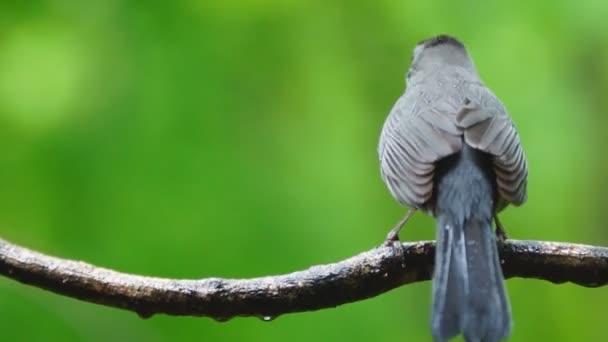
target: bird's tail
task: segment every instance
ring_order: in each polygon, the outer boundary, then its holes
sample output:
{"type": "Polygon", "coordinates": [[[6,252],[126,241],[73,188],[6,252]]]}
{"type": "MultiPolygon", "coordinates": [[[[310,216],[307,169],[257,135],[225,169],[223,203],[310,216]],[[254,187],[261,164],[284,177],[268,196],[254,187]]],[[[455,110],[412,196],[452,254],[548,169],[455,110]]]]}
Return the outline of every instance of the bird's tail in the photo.
{"type": "Polygon", "coordinates": [[[492,182],[491,166],[487,165],[487,156],[467,146],[461,153],[446,160],[438,165],[437,191],[436,196],[437,242],[433,283],[432,330],[435,340],[443,341],[462,333],[467,341],[484,342],[495,342],[507,337],[511,328],[511,315],[492,227],[493,206],[495,187],[492,182]]]}

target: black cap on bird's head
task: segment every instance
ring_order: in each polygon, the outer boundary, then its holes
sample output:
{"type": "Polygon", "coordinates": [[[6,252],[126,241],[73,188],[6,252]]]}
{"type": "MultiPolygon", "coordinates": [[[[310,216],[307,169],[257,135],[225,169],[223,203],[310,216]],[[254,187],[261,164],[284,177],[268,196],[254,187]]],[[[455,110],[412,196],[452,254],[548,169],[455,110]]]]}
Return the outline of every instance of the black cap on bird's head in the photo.
{"type": "Polygon", "coordinates": [[[412,61],[408,75],[408,80],[416,73],[421,70],[427,70],[434,71],[444,66],[456,67],[460,67],[476,73],[475,69],[472,62],[467,53],[465,46],[457,38],[447,35],[439,35],[434,37],[424,40],[417,44],[413,52],[412,61]]]}
{"type": "Polygon", "coordinates": [[[417,44],[417,46],[423,46],[427,48],[433,47],[441,45],[449,45],[460,48],[465,49],[464,45],[456,38],[448,35],[442,34],[444,35],[439,35],[422,41],[417,44]]]}

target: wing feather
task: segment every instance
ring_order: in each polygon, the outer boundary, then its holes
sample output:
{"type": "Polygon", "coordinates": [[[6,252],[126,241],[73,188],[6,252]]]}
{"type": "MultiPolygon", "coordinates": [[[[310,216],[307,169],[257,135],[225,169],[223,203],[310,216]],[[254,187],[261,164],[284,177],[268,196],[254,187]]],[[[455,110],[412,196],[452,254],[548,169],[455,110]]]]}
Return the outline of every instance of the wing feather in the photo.
{"type": "Polygon", "coordinates": [[[462,130],[456,126],[455,121],[446,114],[434,112],[419,112],[415,101],[409,102],[403,99],[407,96],[416,96],[411,92],[407,92],[396,103],[383,128],[379,150],[381,165],[381,174],[391,193],[401,203],[413,207],[424,208],[433,193],[433,180],[436,161],[461,149],[462,139],[462,130]],[[407,107],[408,103],[412,103],[411,107],[407,107]]]}
{"type": "Polygon", "coordinates": [[[412,207],[428,209],[428,202],[432,195],[435,165],[437,161],[461,150],[463,141],[475,148],[492,155],[499,195],[499,209],[510,203],[519,205],[526,201],[527,193],[527,164],[517,131],[503,106],[490,90],[480,84],[470,84],[465,91],[471,94],[470,102],[459,111],[449,112],[452,104],[446,102],[442,108],[430,106],[429,97],[419,89],[409,87],[403,96],[397,101],[383,127],[378,151],[381,163],[381,174],[391,193],[400,203],[412,207]]]}
{"type": "Polygon", "coordinates": [[[476,148],[488,153],[494,157],[494,167],[496,175],[499,194],[502,200],[517,205],[524,203],[527,197],[527,164],[517,131],[508,114],[498,99],[486,88],[479,85],[469,88],[482,99],[479,103],[483,103],[483,106],[472,102],[470,110],[461,112],[457,117],[458,125],[464,129],[464,138],[466,143],[476,148]]]}

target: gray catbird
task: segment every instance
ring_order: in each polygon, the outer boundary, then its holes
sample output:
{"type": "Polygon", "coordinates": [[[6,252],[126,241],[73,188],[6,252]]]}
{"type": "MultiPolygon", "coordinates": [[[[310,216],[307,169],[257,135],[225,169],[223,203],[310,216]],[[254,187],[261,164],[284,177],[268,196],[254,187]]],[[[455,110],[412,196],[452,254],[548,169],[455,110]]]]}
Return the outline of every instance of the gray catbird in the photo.
{"type": "Polygon", "coordinates": [[[482,82],[463,44],[453,37],[442,35],[421,42],[415,47],[412,62],[407,75],[407,88],[390,113],[383,127],[379,145],[382,178],[395,199],[411,208],[407,215],[389,235],[387,242],[398,239],[397,232],[417,208],[434,216],[437,223],[437,242],[433,280],[433,297],[431,326],[434,340],[443,341],[462,333],[466,340],[492,342],[501,340],[510,334],[511,316],[495,239],[492,229],[492,218],[496,221],[496,236],[506,237],[496,215],[509,204],[520,205],[527,199],[527,165],[517,132],[505,108],[497,98],[482,82]]]}

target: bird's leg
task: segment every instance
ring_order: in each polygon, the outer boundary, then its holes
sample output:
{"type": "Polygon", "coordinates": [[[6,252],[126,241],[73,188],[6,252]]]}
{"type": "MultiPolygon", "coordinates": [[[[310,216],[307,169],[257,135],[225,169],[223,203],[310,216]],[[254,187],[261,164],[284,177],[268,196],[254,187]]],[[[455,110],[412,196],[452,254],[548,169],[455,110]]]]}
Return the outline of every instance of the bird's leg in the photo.
{"type": "Polygon", "coordinates": [[[498,239],[502,242],[503,242],[508,239],[506,232],[504,227],[500,221],[497,215],[495,213],[494,218],[494,219],[496,227],[495,233],[498,239]]]}
{"type": "Polygon", "coordinates": [[[399,241],[399,237],[398,235],[400,231],[406,223],[416,211],[418,209],[414,208],[410,208],[406,214],[399,222],[388,234],[385,241],[385,245],[387,246],[391,246],[394,242],[399,241]]]}

